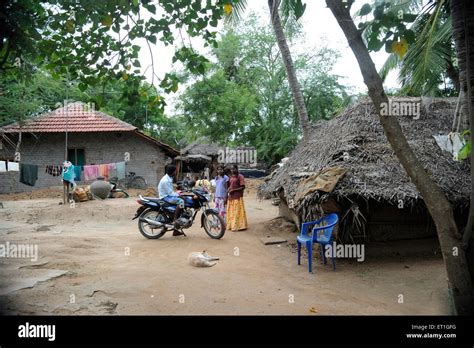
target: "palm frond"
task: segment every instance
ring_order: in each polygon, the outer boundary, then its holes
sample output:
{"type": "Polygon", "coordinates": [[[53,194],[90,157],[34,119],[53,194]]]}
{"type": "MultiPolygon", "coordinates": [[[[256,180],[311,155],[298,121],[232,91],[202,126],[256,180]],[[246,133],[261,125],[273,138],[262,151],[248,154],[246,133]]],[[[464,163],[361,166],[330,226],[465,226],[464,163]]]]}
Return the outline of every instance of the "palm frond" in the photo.
{"type": "Polygon", "coordinates": [[[400,63],[400,60],[396,54],[392,53],[388,57],[379,71],[379,74],[384,82],[386,78],[390,71],[391,71],[399,67],[400,63]]]}
{"type": "Polygon", "coordinates": [[[421,94],[432,94],[436,90],[446,70],[447,63],[451,58],[451,21],[449,17],[444,22],[441,18],[441,7],[444,1],[439,1],[436,9],[429,17],[423,29],[412,46],[408,51],[402,63],[399,78],[408,93],[421,94]]]}
{"type": "Polygon", "coordinates": [[[225,16],[225,18],[224,23],[233,26],[237,25],[243,18],[243,16],[246,10],[248,5],[247,0],[238,0],[238,2],[233,3],[233,5],[232,12],[228,15],[225,16]]]}

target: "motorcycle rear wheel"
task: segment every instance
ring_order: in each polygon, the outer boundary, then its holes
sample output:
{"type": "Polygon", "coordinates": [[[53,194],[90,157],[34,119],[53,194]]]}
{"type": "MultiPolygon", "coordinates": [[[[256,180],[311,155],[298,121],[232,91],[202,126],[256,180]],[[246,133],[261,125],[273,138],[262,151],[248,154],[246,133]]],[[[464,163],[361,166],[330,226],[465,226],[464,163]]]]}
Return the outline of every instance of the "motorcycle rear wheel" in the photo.
{"type": "Polygon", "coordinates": [[[145,238],[150,239],[158,239],[162,237],[167,231],[165,227],[152,228],[146,221],[143,221],[140,219],[147,218],[151,220],[162,221],[166,219],[161,212],[149,209],[146,209],[140,216],[138,219],[138,227],[140,232],[145,238]]]}

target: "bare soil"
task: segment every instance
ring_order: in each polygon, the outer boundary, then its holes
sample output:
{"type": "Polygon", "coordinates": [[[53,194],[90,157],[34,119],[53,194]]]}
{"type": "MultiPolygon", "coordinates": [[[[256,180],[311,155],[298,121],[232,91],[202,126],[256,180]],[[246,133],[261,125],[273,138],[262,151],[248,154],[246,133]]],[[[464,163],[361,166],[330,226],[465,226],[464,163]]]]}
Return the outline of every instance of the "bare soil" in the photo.
{"type": "Polygon", "coordinates": [[[139,233],[136,220],[131,221],[138,206],[134,198],[98,200],[76,203],[75,207],[60,205],[62,191],[58,188],[17,195],[0,196],[0,244],[37,244],[39,254],[38,260],[0,257],[0,312],[7,314],[47,314],[70,315],[103,314],[261,314],[318,315],[349,314],[421,314],[440,315],[449,313],[445,268],[435,239],[369,245],[365,262],[338,258],[336,273],[329,264],[323,265],[316,251],[312,274],[308,273],[306,255],[302,259],[302,265],[297,266],[295,248],[296,234],[292,225],[276,218],[279,210],[268,201],[257,201],[254,188],[256,184],[250,182],[245,200],[250,229],[240,232],[229,232],[220,240],[211,240],[197,223],[187,231],[187,237],[172,237],[170,233],[157,240],[147,240],[139,233]],[[194,268],[187,263],[188,253],[203,250],[221,259],[216,266],[208,268],[194,268]],[[260,239],[268,236],[285,238],[289,243],[264,245],[260,239]]]}

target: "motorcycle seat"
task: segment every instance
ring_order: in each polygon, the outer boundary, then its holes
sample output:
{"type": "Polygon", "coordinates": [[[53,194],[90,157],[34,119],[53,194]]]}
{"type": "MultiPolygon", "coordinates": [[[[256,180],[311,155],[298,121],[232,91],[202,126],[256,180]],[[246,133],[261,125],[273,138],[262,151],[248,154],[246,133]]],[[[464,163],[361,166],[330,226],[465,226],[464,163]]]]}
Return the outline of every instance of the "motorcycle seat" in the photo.
{"type": "Polygon", "coordinates": [[[157,203],[163,204],[167,204],[167,202],[166,202],[162,199],[154,197],[142,197],[145,199],[149,201],[151,201],[157,203]]]}

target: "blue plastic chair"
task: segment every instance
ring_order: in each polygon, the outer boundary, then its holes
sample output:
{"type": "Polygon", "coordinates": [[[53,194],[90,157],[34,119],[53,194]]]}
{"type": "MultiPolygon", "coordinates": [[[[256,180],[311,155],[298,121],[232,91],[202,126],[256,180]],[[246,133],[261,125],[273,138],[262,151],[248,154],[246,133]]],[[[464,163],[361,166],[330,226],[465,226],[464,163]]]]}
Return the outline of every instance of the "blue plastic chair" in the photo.
{"type": "MultiPolygon", "coordinates": [[[[333,241],[332,233],[334,227],[338,221],[338,214],[332,213],[316,221],[306,222],[302,224],[301,233],[297,236],[298,252],[298,265],[300,265],[301,253],[301,246],[303,243],[306,247],[308,252],[308,260],[309,272],[312,273],[312,246],[314,242],[320,244],[322,256],[325,265],[327,263],[325,253],[326,245],[331,245],[333,241]],[[310,234],[308,234],[308,227],[314,225],[310,234]]],[[[333,269],[335,272],[336,268],[334,254],[334,248],[331,248],[332,252],[331,256],[333,263],[333,269]]]]}

